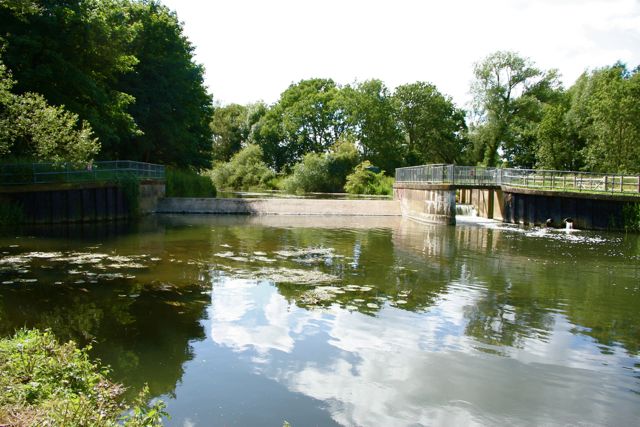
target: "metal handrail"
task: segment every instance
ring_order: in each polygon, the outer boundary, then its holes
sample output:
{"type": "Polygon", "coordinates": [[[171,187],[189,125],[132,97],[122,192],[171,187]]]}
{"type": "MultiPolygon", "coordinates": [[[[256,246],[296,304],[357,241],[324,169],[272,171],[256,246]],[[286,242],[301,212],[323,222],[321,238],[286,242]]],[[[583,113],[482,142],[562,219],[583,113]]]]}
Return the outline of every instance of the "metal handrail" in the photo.
{"type": "Polygon", "coordinates": [[[0,164],[0,185],[16,185],[62,183],[111,181],[126,176],[133,176],[145,179],[156,179],[161,180],[165,179],[165,167],[162,165],[126,160],[100,161],[90,163],[84,167],[79,166],[69,163],[55,163],[51,162],[0,164]]]}
{"type": "Polygon", "coordinates": [[[489,186],[507,186],[542,190],[640,195],[640,175],[635,176],[606,173],[548,170],[501,168],[494,168],[475,166],[464,166],[437,164],[430,164],[396,169],[396,182],[489,186]]]}

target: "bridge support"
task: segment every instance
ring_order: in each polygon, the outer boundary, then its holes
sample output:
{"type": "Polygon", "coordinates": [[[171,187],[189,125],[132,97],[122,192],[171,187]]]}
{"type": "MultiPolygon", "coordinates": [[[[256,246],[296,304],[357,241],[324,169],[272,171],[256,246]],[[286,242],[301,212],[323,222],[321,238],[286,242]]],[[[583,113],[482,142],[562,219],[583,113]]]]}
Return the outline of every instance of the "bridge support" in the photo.
{"type": "Polygon", "coordinates": [[[397,183],[394,186],[394,199],[399,200],[401,208],[402,216],[419,221],[452,225],[456,225],[456,188],[452,185],[430,185],[403,183],[397,183]]]}

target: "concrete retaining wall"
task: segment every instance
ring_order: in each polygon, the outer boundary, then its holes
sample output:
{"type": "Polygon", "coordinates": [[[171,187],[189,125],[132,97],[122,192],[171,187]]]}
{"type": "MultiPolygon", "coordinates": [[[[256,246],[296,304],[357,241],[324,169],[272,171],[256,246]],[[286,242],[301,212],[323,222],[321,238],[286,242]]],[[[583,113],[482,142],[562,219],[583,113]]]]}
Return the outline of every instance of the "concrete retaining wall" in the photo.
{"type": "Polygon", "coordinates": [[[165,198],[159,200],[156,212],[161,213],[184,213],[217,214],[273,215],[322,215],[327,216],[331,215],[352,216],[401,216],[399,201],[389,200],[337,200],[315,199],[234,199],[212,198],[165,198]]]}
{"type": "Polygon", "coordinates": [[[403,216],[419,221],[455,225],[456,205],[456,192],[455,187],[449,185],[435,186],[430,184],[429,189],[425,189],[418,185],[400,185],[394,186],[394,199],[399,200],[401,208],[401,212],[403,216]]]}

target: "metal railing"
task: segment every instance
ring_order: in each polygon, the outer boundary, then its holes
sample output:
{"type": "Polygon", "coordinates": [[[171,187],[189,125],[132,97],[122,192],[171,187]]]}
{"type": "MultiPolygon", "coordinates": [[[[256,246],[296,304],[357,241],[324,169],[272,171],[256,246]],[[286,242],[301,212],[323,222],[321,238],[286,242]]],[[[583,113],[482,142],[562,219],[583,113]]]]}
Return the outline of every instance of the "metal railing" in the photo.
{"type": "Polygon", "coordinates": [[[133,176],[143,179],[165,179],[165,167],[161,165],[124,160],[104,161],[93,162],[88,166],[82,167],[68,163],[59,164],[53,163],[32,163],[0,164],[0,185],[14,185],[39,184],[112,181],[122,177],[133,176]]]}
{"type": "Polygon", "coordinates": [[[506,186],[555,191],[584,192],[636,195],[640,195],[640,176],[628,176],[616,174],[566,171],[501,168],[495,168],[438,164],[430,164],[396,169],[396,182],[489,186],[506,186]]]}

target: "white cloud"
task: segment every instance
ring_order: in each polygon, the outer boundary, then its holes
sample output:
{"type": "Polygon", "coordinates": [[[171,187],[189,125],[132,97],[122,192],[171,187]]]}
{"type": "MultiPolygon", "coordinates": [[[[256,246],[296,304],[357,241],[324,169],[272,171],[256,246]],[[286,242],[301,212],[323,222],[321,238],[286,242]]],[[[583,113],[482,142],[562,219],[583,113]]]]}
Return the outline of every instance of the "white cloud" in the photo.
{"type": "Polygon", "coordinates": [[[206,81],[218,101],[246,103],[261,99],[273,103],[290,83],[312,77],[330,77],[340,83],[379,77],[391,87],[420,80],[432,82],[461,105],[467,102],[473,64],[495,50],[515,50],[531,58],[542,68],[559,68],[567,86],[583,71],[622,60],[634,66],[640,63],[640,3],[635,0],[552,0],[534,1],[490,0],[486,1],[462,0],[442,2],[413,0],[319,0],[309,1],[287,0],[239,0],[235,1],[163,0],[185,23],[185,32],[196,47],[196,57],[207,69],[206,81]]]}

